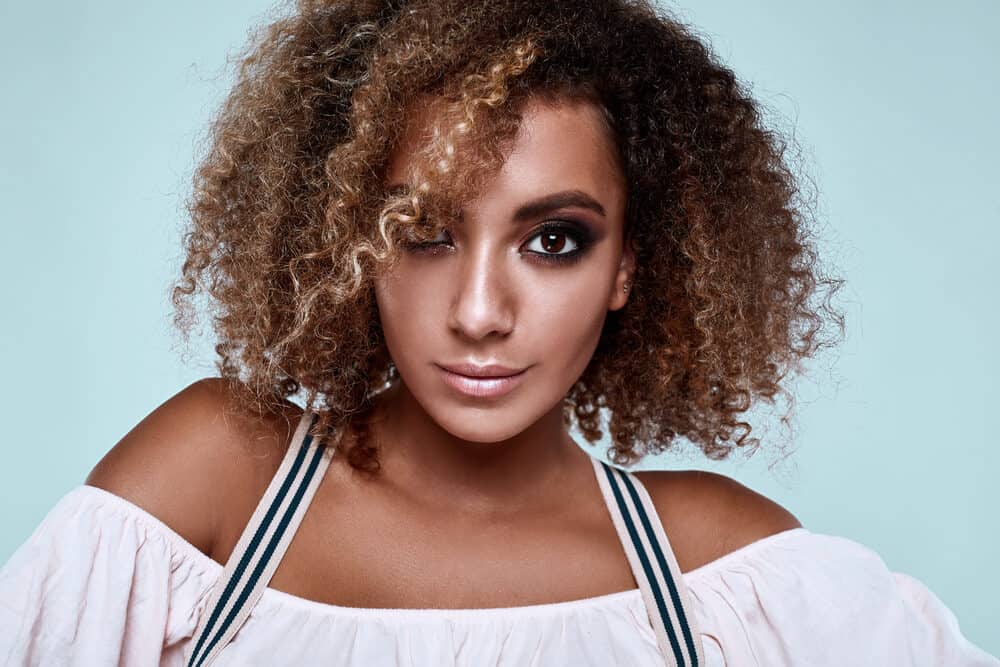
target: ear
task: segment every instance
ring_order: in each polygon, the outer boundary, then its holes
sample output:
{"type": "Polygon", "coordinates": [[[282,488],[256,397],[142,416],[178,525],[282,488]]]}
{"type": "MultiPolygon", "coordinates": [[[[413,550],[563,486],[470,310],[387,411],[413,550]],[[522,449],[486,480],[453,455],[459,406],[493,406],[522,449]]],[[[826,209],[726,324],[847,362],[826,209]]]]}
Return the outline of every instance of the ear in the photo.
{"type": "Polygon", "coordinates": [[[629,238],[625,242],[619,267],[616,274],[612,292],[609,302],[608,310],[618,310],[626,305],[628,298],[628,294],[633,288],[633,279],[635,271],[636,255],[633,239],[629,238]],[[624,288],[628,285],[628,291],[624,288]]]}

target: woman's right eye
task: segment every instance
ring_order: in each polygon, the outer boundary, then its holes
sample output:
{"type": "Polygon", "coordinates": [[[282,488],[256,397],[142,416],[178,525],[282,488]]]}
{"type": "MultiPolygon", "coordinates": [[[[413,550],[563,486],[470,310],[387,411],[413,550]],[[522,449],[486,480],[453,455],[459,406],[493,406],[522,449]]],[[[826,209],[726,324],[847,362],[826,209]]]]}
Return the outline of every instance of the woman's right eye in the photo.
{"type": "Polygon", "coordinates": [[[407,247],[412,250],[418,251],[427,250],[432,250],[450,242],[450,236],[446,229],[442,228],[434,239],[427,241],[414,241],[408,244],[407,247]]]}
{"type": "Polygon", "coordinates": [[[427,244],[432,245],[449,242],[450,236],[446,229],[442,228],[439,233],[437,237],[432,240],[427,242],[427,244]]]}

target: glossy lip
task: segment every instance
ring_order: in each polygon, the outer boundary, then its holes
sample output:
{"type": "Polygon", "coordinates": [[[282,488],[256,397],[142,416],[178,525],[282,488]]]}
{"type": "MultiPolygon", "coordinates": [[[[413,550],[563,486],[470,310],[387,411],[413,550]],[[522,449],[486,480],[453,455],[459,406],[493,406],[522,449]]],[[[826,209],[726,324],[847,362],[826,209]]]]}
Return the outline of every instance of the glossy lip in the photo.
{"type": "Polygon", "coordinates": [[[444,382],[449,386],[464,395],[479,398],[491,398],[501,396],[510,392],[520,383],[527,369],[517,370],[495,364],[483,366],[466,364],[439,366],[444,382]]]}
{"type": "Polygon", "coordinates": [[[475,378],[499,378],[511,376],[521,373],[524,369],[517,369],[508,367],[498,364],[488,364],[461,363],[457,364],[440,364],[439,366],[445,370],[457,374],[475,378]]]}

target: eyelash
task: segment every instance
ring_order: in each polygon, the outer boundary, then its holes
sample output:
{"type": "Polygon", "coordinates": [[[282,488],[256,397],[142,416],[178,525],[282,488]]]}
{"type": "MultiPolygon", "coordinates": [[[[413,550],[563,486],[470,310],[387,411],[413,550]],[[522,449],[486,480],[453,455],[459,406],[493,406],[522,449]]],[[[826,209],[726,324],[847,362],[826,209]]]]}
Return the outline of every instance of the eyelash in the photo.
{"type": "MultiPolygon", "coordinates": [[[[528,240],[529,243],[539,237],[546,234],[559,234],[567,236],[576,244],[576,248],[572,251],[560,253],[541,253],[533,251],[527,252],[543,263],[554,264],[567,264],[576,261],[588,250],[593,241],[591,234],[587,229],[578,223],[570,221],[554,221],[543,224],[528,240]]],[[[443,242],[426,242],[422,243],[409,244],[407,248],[412,251],[433,254],[439,253],[443,242]]]]}

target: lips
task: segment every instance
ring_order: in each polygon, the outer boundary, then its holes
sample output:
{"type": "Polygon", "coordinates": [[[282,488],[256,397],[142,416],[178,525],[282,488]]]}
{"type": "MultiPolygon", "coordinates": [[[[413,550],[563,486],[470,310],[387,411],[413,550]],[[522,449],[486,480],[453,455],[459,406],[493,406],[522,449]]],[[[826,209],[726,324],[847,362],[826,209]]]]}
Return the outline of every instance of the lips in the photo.
{"type": "Polygon", "coordinates": [[[469,363],[441,365],[441,367],[450,372],[457,374],[475,378],[501,378],[516,375],[525,369],[521,369],[513,368],[498,364],[481,365],[469,363]]]}
{"type": "Polygon", "coordinates": [[[490,398],[502,396],[513,390],[521,381],[527,369],[517,369],[495,364],[486,365],[464,364],[452,364],[448,365],[439,365],[445,384],[463,395],[478,398],[490,398]]]}

